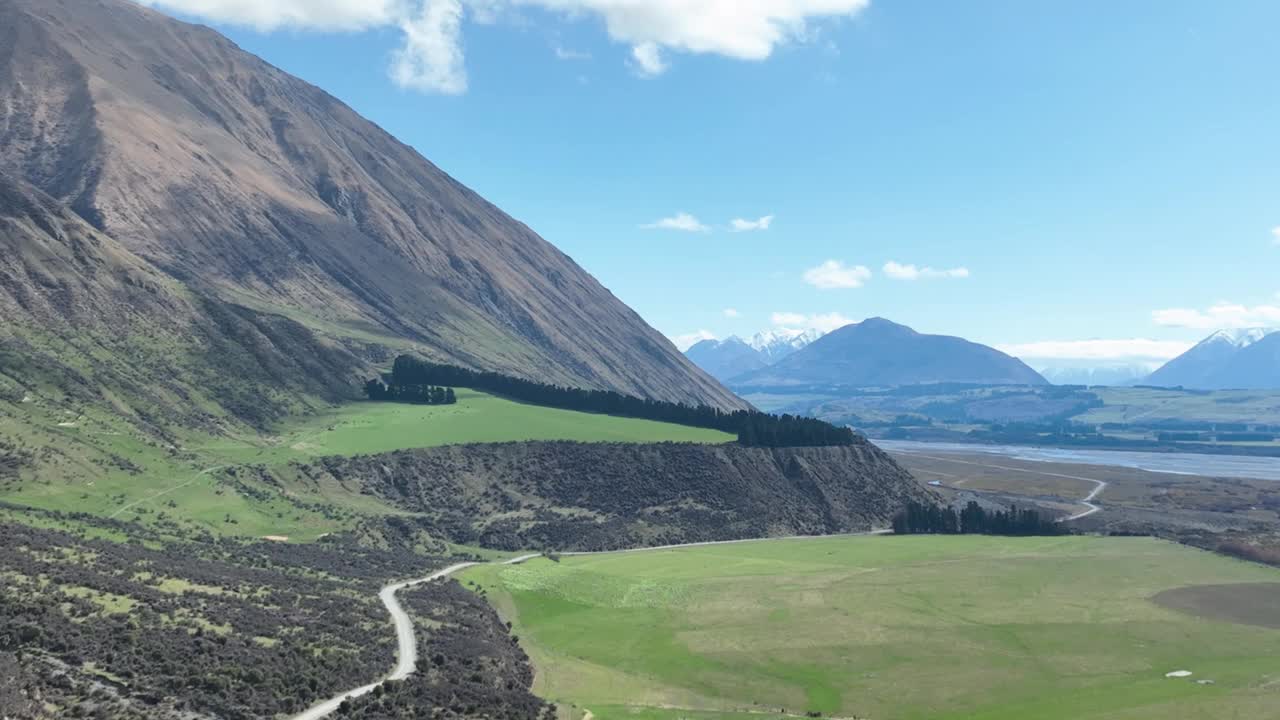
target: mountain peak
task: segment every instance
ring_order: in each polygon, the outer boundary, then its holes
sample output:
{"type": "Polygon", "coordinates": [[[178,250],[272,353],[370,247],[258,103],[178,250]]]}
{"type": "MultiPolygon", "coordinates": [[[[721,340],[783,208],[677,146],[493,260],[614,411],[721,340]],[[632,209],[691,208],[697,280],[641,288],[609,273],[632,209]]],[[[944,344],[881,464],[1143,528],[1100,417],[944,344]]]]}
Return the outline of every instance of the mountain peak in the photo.
{"type": "Polygon", "coordinates": [[[1044,378],[1020,361],[994,349],[954,337],[921,334],[906,326],[876,317],[837,330],[773,365],[734,379],[733,384],[738,387],[769,387],[812,384],[884,387],[945,382],[997,385],[1044,385],[1044,378]]]}
{"type": "Polygon", "coordinates": [[[881,317],[872,317],[857,323],[849,324],[830,333],[831,336],[846,335],[864,335],[868,333],[873,333],[877,335],[910,336],[919,334],[912,328],[881,317]]]}
{"type": "Polygon", "coordinates": [[[915,332],[912,328],[879,316],[868,318],[858,325],[865,329],[882,329],[903,330],[915,332]]]}
{"type": "Polygon", "coordinates": [[[1151,375],[1145,382],[1153,385],[1176,386],[1199,389],[1280,389],[1280,364],[1276,356],[1280,332],[1273,328],[1219,329],[1182,355],[1172,360],[1151,375]]]}
{"type": "Polygon", "coordinates": [[[686,356],[696,364],[717,379],[724,380],[769,366],[804,348],[824,335],[817,329],[802,330],[785,328],[776,328],[758,333],[747,340],[733,334],[724,340],[706,340],[698,343],[686,350],[686,356]]]}
{"type": "Polygon", "coordinates": [[[1276,332],[1280,332],[1280,328],[1244,328],[1240,329],[1224,329],[1216,331],[1201,343],[1226,342],[1237,348],[1243,349],[1276,332]]]}
{"type": "Polygon", "coordinates": [[[822,336],[822,332],[815,329],[804,330],[785,328],[778,328],[764,331],[755,334],[746,344],[759,351],[765,351],[783,346],[787,346],[798,349],[812,342],[822,336]]]}

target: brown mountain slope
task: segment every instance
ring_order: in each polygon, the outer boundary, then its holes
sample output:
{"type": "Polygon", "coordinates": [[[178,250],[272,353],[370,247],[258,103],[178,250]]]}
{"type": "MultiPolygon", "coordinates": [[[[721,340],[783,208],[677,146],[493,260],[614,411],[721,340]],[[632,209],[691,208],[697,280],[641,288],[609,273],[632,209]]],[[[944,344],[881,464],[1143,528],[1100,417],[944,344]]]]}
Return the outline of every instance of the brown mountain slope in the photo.
{"type": "MultiPolygon", "coordinates": [[[[267,315],[195,294],[99,232],[49,196],[0,172],[0,388],[0,401],[58,413],[54,420],[78,417],[85,409],[107,407],[154,438],[165,438],[178,427],[210,429],[233,419],[260,426],[289,412],[351,397],[362,364],[343,348],[321,340],[299,324],[277,315],[267,315]]],[[[18,416],[18,422],[35,423],[38,411],[18,416]]],[[[0,402],[0,428],[5,428],[5,404],[0,402]]]]}
{"type": "Polygon", "coordinates": [[[568,384],[602,387],[664,399],[740,407],[742,402],[683,358],[672,345],[565,255],[328,94],[251,56],[208,28],[184,24],[125,0],[0,0],[0,167],[57,198],[126,248],[173,277],[244,305],[276,311],[331,334],[373,339],[394,347],[415,347],[436,359],[568,384]]]}

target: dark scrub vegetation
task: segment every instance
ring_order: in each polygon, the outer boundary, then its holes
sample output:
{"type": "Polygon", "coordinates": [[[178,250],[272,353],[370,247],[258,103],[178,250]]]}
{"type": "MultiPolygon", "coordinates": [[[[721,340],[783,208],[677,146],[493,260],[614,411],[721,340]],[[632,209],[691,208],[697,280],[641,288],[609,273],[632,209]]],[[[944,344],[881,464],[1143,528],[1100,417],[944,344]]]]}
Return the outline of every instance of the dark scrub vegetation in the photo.
{"type": "Polygon", "coordinates": [[[552,720],[556,709],[530,693],[534,675],[526,654],[485,600],[451,580],[422,586],[402,592],[402,602],[415,621],[419,645],[419,672],[404,681],[389,683],[365,697],[349,700],[336,716],[353,720],[388,720],[478,718],[493,720],[552,720]]]}
{"type": "Polygon", "coordinates": [[[755,447],[792,447],[847,446],[856,442],[854,433],[849,429],[811,418],[788,415],[775,416],[751,410],[727,412],[708,406],[693,406],[625,395],[612,391],[560,387],[489,372],[479,372],[463,368],[426,362],[410,356],[400,356],[395,361],[388,385],[384,387],[378,379],[365,384],[369,399],[420,402],[423,388],[438,386],[464,387],[496,394],[515,400],[555,408],[659,421],[717,430],[738,435],[740,444],[755,447]]]}
{"type": "Polygon", "coordinates": [[[17,477],[20,469],[30,462],[31,453],[9,442],[0,439],[0,481],[17,477]]]}
{"type": "Polygon", "coordinates": [[[236,541],[190,542],[159,536],[137,525],[30,512],[43,523],[86,528],[94,535],[130,537],[127,543],[92,537],[88,533],[0,523],[0,672],[9,676],[0,700],[0,717],[203,718],[245,720],[298,712],[314,701],[365,683],[394,664],[394,637],[385,608],[376,597],[380,586],[391,580],[426,574],[449,560],[367,548],[341,541],[303,545],[236,541]]]}
{"type": "Polygon", "coordinates": [[[329,458],[289,469],[291,485],[344,486],[350,491],[370,494],[416,514],[365,529],[382,538],[412,537],[422,532],[458,543],[506,549],[600,550],[765,536],[838,533],[883,528],[908,501],[930,501],[933,496],[878,448],[864,440],[853,446],[806,448],[750,448],[732,445],[536,442],[441,447],[351,458],[329,458]]]}

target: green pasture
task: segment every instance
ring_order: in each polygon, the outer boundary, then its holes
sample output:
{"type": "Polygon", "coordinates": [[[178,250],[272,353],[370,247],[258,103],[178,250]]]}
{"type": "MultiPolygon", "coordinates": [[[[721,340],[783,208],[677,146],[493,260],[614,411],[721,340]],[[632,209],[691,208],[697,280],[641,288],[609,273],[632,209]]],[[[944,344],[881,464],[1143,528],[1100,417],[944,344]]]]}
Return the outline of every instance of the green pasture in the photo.
{"type": "Polygon", "coordinates": [[[1093,388],[1090,392],[1095,392],[1105,403],[1104,407],[1093,409],[1072,419],[1084,423],[1150,423],[1164,420],[1280,424],[1280,392],[1260,390],[1231,390],[1202,393],[1144,388],[1093,388]]]}
{"type": "Polygon", "coordinates": [[[374,454],[409,448],[421,448],[457,444],[560,440],[587,442],[679,442],[724,443],[737,439],[722,432],[667,423],[555,409],[516,402],[471,390],[458,390],[458,404],[446,406],[426,406],[392,403],[353,403],[291,422],[269,437],[223,439],[192,446],[203,453],[229,462],[274,464],[325,456],[374,454]]]}
{"type": "Polygon", "coordinates": [[[536,691],[550,700],[587,710],[601,720],[747,717],[759,714],[889,719],[980,718],[988,720],[1262,718],[1280,708],[1280,630],[1204,620],[1160,607],[1149,599],[1160,591],[1186,585],[1280,582],[1280,572],[1152,539],[1108,538],[867,537],[777,541],[533,561],[523,566],[485,566],[466,571],[463,582],[481,587],[521,638],[537,667],[536,691]],[[1191,679],[1168,679],[1166,672],[1192,670],[1191,679]]]}

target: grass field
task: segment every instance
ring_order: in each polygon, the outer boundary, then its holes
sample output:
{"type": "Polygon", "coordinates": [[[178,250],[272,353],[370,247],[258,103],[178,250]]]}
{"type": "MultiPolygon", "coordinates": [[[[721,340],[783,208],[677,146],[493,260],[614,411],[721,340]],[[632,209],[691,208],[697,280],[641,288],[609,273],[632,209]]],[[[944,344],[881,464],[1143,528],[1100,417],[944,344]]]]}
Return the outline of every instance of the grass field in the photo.
{"type": "Polygon", "coordinates": [[[567,411],[518,403],[463,389],[453,406],[422,406],[387,403],[353,403],[295,419],[268,433],[218,436],[190,433],[179,436],[177,445],[169,448],[141,434],[111,414],[92,410],[74,417],[19,405],[17,411],[0,416],[0,435],[18,438],[21,445],[34,448],[55,447],[60,452],[16,482],[0,483],[0,501],[54,510],[91,513],[145,521],[162,517],[196,524],[222,534],[287,536],[294,540],[311,539],[347,526],[358,515],[398,512],[369,497],[340,488],[291,489],[295,500],[341,507],[348,517],[338,518],[305,509],[269,488],[270,500],[242,495],[218,483],[217,470],[245,465],[277,466],[333,455],[347,456],[466,443],[489,443],[532,440],[569,440],[587,442],[729,442],[735,438],[720,432],[665,423],[567,411]]]}
{"type": "Polygon", "coordinates": [[[1104,407],[1091,410],[1072,419],[1084,423],[1118,423],[1155,422],[1163,420],[1190,420],[1208,422],[1280,423],[1280,392],[1261,390],[1254,391],[1244,390],[1217,391],[1212,393],[1195,393],[1145,388],[1097,388],[1092,390],[1106,403],[1104,407]]]}
{"type": "Polygon", "coordinates": [[[408,448],[434,447],[453,444],[545,440],[570,440],[586,442],[681,442],[724,443],[737,439],[721,432],[666,423],[562,410],[514,402],[476,391],[460,390],[456,406],[425,406],[391,403],[355,403],[289,424],[271,437],[228,440],[192,446],[196,450],[227,462],[274,464],[323,456],[373,454],[408,448]]]}
{"type": "Polygon", "coordinates": [[[678,550],[531,561],[527,566],[485,566],[468,571],[463,581],[478,584],[509,619],[539,669],[535,689],[543,697],[589,710],[601,720],[745,717],[760,712],[868,718],[1099,719],[1274,718],[1280,715],[1280,630],[1197,618],[1150,601],[1158,593],[1189,585],[1280,583],[1280,572],[1150,539],[873,537],[774,541],[678,550]],[[1192,670],[1190,679],[1166,679],[1166,672],[1192,670]]]}

